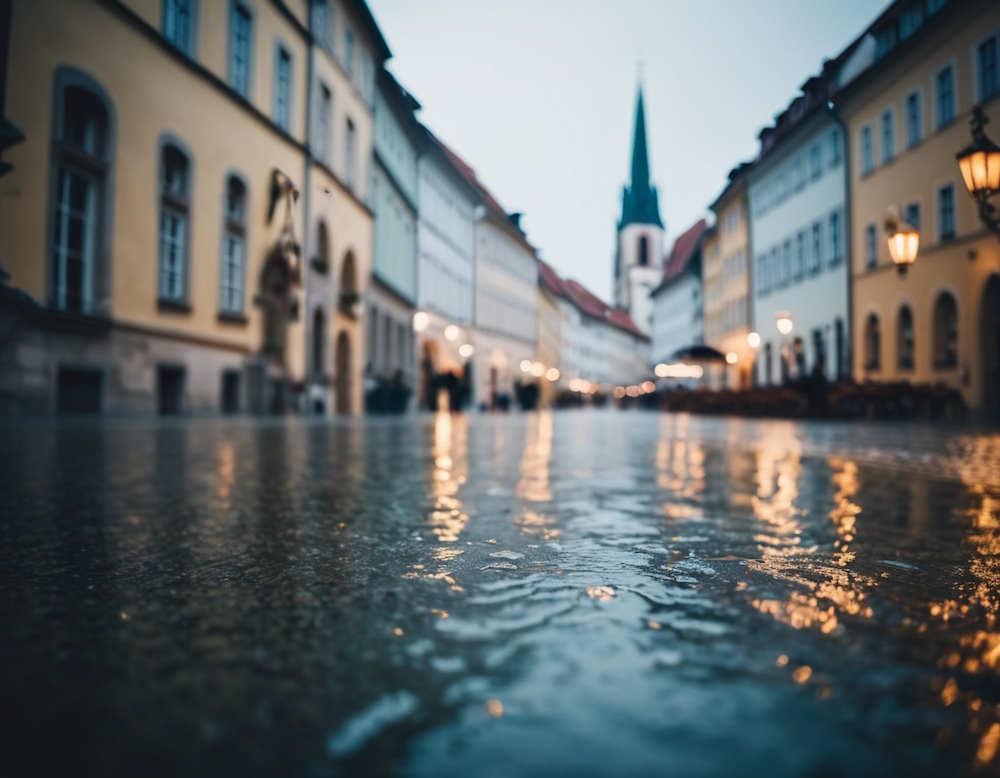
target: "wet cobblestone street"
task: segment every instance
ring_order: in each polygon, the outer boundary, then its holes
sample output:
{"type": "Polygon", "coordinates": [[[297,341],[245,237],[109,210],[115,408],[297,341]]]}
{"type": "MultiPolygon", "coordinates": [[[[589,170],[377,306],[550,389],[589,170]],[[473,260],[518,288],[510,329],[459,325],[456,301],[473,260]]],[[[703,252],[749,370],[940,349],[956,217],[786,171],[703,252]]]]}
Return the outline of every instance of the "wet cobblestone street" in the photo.
{"type": "Polygon", "coordinates": [[[925,776],[1000,775],[1000,434],[960,428],[864,423],[791,423],[603,410],[515,415],[446,415],[350,421],[214,419],[5,423],[0,439],[4,542],[0,548],[0,772],[6,775],[281,776],[369,775],[584,776],[925,776]]]}

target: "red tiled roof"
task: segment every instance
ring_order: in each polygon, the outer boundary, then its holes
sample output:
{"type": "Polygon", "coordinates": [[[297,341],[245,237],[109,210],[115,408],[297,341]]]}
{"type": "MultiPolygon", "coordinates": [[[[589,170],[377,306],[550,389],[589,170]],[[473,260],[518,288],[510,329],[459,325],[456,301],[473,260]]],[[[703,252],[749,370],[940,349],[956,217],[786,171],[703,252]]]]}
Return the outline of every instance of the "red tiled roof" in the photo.
{"type": "Polygon", "coordinates": [[[567,279],[564,283],[569,299],[583,314],[608,323],[630,333],[644,340],[649,339],[637,326],[624,310],[613,308],[605,303],[579,283],[571,279],[567,279]]]}
{"type": "Polygon", "coordinates": [[[706,220],[702,219],[676,239],[665,267],[664,274],[661,281],[661,286],[682,274],[687,268],[703,235],[707,230],[706,220]]]}
{"type": "Polygon", "coordinates": [[[538,263],[540,283],[558,296],[569,299],[569,294],[565,287],[565,283],[551,266],[539,258],[538,263]]]}

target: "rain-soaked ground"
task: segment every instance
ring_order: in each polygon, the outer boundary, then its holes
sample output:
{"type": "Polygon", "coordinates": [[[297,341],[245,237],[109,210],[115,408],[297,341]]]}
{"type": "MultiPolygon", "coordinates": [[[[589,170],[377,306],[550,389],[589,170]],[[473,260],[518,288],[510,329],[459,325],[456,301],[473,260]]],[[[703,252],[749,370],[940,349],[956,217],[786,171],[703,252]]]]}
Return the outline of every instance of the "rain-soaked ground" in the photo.
{"type": "Polygon", "coordinates": [[[753,421],[603,410],[499,416],[432,416],[339,422],[229,420],[10,422],[0,431],[0,775],[249,776],[402,775],[409,776],[972,776],[1000,775],[1000,433],[930,426],[753,421]]]}

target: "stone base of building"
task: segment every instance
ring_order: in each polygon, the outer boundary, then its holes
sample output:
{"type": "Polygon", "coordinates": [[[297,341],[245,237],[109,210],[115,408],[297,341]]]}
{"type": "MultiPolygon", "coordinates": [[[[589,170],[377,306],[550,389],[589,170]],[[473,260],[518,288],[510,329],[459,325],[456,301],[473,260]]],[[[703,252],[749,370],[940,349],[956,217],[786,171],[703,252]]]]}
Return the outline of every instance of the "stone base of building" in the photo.
{"type": "Polygon", "coordinates": [[[280,365],[260,356],[184,338],[156,334],[119,322],[44,309],[8,291],[0,297],[0,415],[106,414],[115,415],[167,415],[187,413],[280,413],[295,407],[297,399],[280,365]]]}

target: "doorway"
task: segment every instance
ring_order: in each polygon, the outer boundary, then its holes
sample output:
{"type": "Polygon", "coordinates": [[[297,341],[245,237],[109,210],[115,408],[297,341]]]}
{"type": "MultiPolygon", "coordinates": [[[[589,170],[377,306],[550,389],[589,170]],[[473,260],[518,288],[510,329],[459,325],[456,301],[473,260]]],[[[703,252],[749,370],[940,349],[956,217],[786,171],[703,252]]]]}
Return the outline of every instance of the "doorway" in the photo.
{"type": "Polygon", "coordinates": [[[337,415],[348,415],[352,414],[351,347],[349,336],[346,332],[341,332],[337,339],[335,347],[335,366],[336,372],[335,395],[335,407],[337,415]]]}

